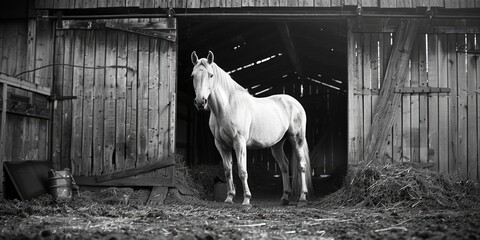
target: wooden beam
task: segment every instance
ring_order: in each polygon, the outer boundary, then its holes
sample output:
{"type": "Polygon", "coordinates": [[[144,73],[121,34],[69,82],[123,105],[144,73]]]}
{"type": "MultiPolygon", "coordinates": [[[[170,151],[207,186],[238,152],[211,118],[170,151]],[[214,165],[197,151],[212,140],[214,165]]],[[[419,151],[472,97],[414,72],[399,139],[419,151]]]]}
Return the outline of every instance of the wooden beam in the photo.
{"type": "Polygon", "coordinates": [[[284,22],[277,25],[288,54],[293,65],[298,75],[303,78],[304,76],[303,70],[301,66],[299,57],[294,43],[292,39],[291,33],[288,24],[284,22]]]}
{"type": "Polygon", "coordinates": [[[396,86],[403,86],[408,73],[410,54],[416,38],[417,32],[417,24],[416,20],[411,19],[401,22],[395,35],[394,43],[387,67],[383,83],[374,113],[373,121],[376,126],[371,128],[367,136],[366,149],[363,160],[368,164],[375,163],[385,163],[384,157],[386,146],[386,140],[396,118],[400,111],[401,94],[395,94],[396,86]]]}
{"type": "Polygon", "coordinates": [[[160,161],[140,167],[127,169],[122,171],[114,172],[116,173],[107,174],[99,176],[96,177],[96,181],[100,183],[112,180],[130,177],[133,176],[144,173],[150,172],[154,170],[171,166],[175,164],[175,156],[172,156],[165,158],[160,161]]]}
{"type": "Polygon", "coordinates": [[[42,86],[38,84],[32,83],[34,82],[23,81],[23,80],[0,73],[0,83],[4,83],[9,85],[10,86],[18,88],[32,92],[48,96],[50,96],[52,90],[48,87],[42,86]]]}
{"type": "Polygon", "coordinates": [[[156,177],[130,177],[119,179],[115,179],[103,182],[97,182],[96,177],[92,176],[73,176],[74,179],[77,185],[84,186],[102,186],[125,187],[144,187],[148,186],[157,187],[172,187],[175,185],[171,183],[174,182],[172,178],[156,177]]]}

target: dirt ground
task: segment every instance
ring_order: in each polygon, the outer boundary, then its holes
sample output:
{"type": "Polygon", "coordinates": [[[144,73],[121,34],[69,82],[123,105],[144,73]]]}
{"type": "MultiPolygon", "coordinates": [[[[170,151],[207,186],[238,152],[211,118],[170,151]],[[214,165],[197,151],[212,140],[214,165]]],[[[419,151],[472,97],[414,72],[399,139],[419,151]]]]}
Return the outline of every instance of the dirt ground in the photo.
{"type": "Polygon", "coordinates": [[[307,207],[279,206],[280,194],[260,194],[257,189],[252,200],[253,207],[249,209],[241,208],[241,198],[236,198],[236,204],[228,205],[208,200],[180,201],[167,201],[164,205],[152,206],[141,206],[99,202],[86,197],[87,191],[81,197],[75,196],[73,200],[68,202],[56,202],[49,195],[30,201],[0,200],[0,239],[204,239],[208,240],[213,239],[480,239],[480,209],[477,205],[469,208],[439,210],[405,207],[397,207],[385,208],[326,206],[320,202],[322,197],[313,198],[307,207]]]}

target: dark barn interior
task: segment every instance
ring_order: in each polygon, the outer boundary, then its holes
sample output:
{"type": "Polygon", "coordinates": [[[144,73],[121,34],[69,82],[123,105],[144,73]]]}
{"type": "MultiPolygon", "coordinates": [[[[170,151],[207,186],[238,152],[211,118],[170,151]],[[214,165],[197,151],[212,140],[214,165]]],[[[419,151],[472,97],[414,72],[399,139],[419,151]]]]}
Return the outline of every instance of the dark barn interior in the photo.
{"type": "MultiPolygon", "coordinates": [[[[285,93],[293,96],[302,103],[307,113],[307,138],[310,150],[312,168],[316,177],[326,176],[345,169],[347,161],[347,21],[337,20],[330,20],[311,22],[296,21],[292,22],[208,21],[193,21],[186,19],[179,21],[178,73],[177,151],[185,156],[189,165],[193,166],[201,164],[220,164],[221,159],[214,145],[214,140],[208,125],[209,113],[196,111],[193,105],[194,94],[190,76],[192,68],[190,57],[191,51],[196,51],[199,57],[205,57],[210,49],[215,55],[215,62],[232,76],[232,78],[246,88],[253,96],[262,97],[274,94],[285,93]]],[[[268,148],[261,150],[249,150],[247,156],[250,176],[257,174],[259,175],[279,176],[279,170],[268,148]]],[[[286,144],[287,155],[290,147],[286,144]]]]}

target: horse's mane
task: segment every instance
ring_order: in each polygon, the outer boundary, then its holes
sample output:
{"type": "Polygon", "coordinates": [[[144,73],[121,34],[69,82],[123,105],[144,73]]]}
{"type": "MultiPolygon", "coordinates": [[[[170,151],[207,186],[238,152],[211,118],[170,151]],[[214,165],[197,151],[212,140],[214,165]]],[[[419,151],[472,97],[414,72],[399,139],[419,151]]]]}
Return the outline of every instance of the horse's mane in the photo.
{"type": "Polygon", "coordinates": [[[247,90],[231,78],[231,76],[227,73],[214,62],[211,65],[213,69],[214,73],[217,77],[216,80],[220,83],[228,90],[236,90],[241,91],[248,92],[247,90]]]}
{"type": "MultiPolygon", "coordinates": [[[[231,91],[235,90],[247,92],[249,91],[243,87],[231,78],[231,76],[227,73],[214,62],[210,64],[213,70],[216,77],[216,79],[215,80],[219,82],[214,84],[220,84],[227,90],[231,90],[231,91]]],[[[197,66],[203,65],[205,67],[209,66],[208,65],[208,61],[205,59],[199,59],[199,62],[197,66]]]]}

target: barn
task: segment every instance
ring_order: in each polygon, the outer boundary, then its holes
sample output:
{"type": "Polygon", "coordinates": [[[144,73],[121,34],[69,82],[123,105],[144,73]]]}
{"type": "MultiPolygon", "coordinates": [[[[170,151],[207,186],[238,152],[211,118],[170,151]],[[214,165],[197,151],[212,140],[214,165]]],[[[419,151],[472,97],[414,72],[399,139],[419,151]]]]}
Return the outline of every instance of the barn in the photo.
{"type": "MultiPolygon", "coordinates": [[[[218,164],[220,160],[208,127],[208,114],[194,111],[190,53],[195,50],[202,58],[212,49],[217,63],[253,95],[260,97],[280,93],[292,95],[304,105],[308,115],[307,138],[311,152],[314,176],[321,177],[337,174],[348,167],[367,162],[414,162],[437,171],[457,174],[463,178],[478,181],[480,177],[480,100],[477,96],[480,88],[480,1],[476,0],[234,0],[74,0],[66,1],[46,0],[2,2],[0,21],[0,81],[1,85],[0,154],[2,163],[32,160],[48,160],[55,169],[70,168],[78,182],[87,185],[172,187],[175,181],[175,155],[182,155],[187,165],[218,164]]],[[[269,150],[251,150],[248,155],[249,165],[273,176],[278,175],[279,170],[269,150]]]]}

